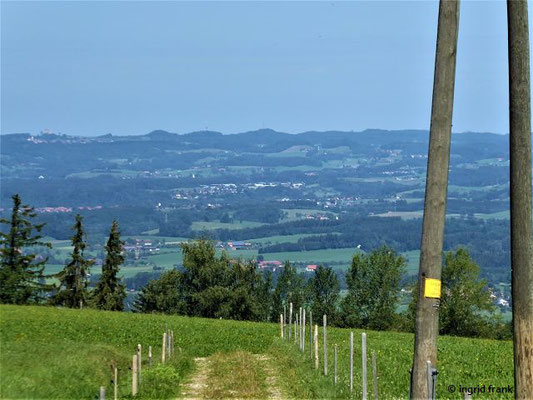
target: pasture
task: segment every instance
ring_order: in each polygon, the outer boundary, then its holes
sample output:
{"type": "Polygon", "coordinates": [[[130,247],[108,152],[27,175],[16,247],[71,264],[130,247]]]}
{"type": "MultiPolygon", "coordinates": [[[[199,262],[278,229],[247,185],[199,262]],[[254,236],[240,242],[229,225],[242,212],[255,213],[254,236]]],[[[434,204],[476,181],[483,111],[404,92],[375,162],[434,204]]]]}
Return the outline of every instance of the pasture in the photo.
{"type": "MultiPolygon", "coordinates": [[[[0,398],[95,398],[101,385],[105,386],[108,393],[112,393],[110,364],[116,362],[119,367],[119,398],[129,398],[131,379],[128,367],[138,342],[146,349],[152,345],[155,365],[161,357],[161,336],[166,326],[175,332],[176,355],[169,363],[149,369],[144,357],[144,378],[138,398],[179,398],[183,385],[195,374],[194,358],[214,356],[221,369],[220,374],[228,373],[224,365],[235,360],[236,352],[263,355],[274,361],[269,374],[274,376],[283,393],[292,398],[361,398],[361,330],[354,330],[354,393],[349,393],[349,329],[328,328],[328,356],[329,376],[323,376],[322,329],[319,330],[320,365],[318,371],[314,370],[309,355],[309,341],[307,329],[305,352],[300,354],[296,343],[279,340],[279,323],[262,323],[99,311],[87,309],[79,310],[33,306],[4,306],[0,307],[1,368],[0,398]],[[333,385],[333,352],[338,345],[338,366],[339,384],[333,385]]],[[[512,342],[442,336],[438,344],[439,358],[437,386],[438,399],[461,399],[462,394],[448,392],[448,386],[513,385],[512,342]]],[[[409,368],[412,362],[413,334],[367,331],[368,361],[369,366],[372,351],[376,351],[380,399],[406,398],[409,382],[409,368]]],[[[372,398],[371,371],[369,367],[369,398],[372,398]]],[[[253,358],[240,357],[241,363],[253,358]]],[[[498,398],[513,398],[501,394],[498,398]]]]}

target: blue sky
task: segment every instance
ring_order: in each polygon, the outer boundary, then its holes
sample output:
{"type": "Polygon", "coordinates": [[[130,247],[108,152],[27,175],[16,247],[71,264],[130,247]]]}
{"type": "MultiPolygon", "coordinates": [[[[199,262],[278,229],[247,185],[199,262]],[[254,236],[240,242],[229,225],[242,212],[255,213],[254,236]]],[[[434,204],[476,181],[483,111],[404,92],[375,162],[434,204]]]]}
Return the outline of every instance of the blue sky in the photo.
{"type": "MultiPolygon", "coordinates": [[[[38,132],[44,129],[73,135],[142,134],[158,128],[180,133],[206,129],[230,133],[266,128],[293,133],[311,130],[362,130],[368,128],[399,129],[428,129],[431,108],[438,2],[371,1],[364,2],[11,2],[1,1],[1,133],[38,132]]],[[[453,131],[508,132],[507,40],[505,1],[463,1],[461,11],[453,131]]]]}

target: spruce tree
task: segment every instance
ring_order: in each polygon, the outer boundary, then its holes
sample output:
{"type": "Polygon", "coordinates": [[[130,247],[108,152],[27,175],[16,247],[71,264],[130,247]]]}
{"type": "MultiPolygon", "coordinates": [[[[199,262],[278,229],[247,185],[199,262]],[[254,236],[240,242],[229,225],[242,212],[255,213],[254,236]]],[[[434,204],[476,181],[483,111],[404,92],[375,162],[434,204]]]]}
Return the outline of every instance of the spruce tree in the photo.
{"type": "Polygon", "coordinates": [[[27,251],[26,248],[33,246],[44,246],[51,248],[51,244],[40,241],[41,237],[40,232],[45,224],[32,224],[31,219],[36,216],[34,208],[22,204],[19,194],[14,194],[13,198],[13,207],[11,220],[0,219],[0,223],[10,225],[10,230],[6,233],[0,232],[0,303],[20,304],[35,303],[41,300],[45,291],[52,288],[44,282],[44,272],[46,258],[36,262],[38,255],[27,251]]]}
{"type": "Polygon", "coordinates": [[[72,228],[76,233],[71,237],[73,249],[70,262],[63,270],[56,275],[60,282],[59,289],[52,299],[52,304],[61,305],[72,308],[82,307],[87,304],[88,296],[88,277],[90,267],[94,264],[94,260],[89,260],[84,257],[84,252],[86,247],[85,236],[83,229],[83,217],[78,213],[75,218],[76,222],[72,228]]]}
{"type": "Polygon", "coordinates": [[[93,293],[92,300],[95,307],[100,309],[114,311],[123,311],[124,307],[124,299],[126,296],[125,287],[117,276],[120,270],[120,265],[124,263],[123,248],[124,243],[120,238],[118,222],[114,220],[111,227],[109,238],[105,247],[106,253],[105,261],[102,267],[102,273],[99,281],[93,293]]]}

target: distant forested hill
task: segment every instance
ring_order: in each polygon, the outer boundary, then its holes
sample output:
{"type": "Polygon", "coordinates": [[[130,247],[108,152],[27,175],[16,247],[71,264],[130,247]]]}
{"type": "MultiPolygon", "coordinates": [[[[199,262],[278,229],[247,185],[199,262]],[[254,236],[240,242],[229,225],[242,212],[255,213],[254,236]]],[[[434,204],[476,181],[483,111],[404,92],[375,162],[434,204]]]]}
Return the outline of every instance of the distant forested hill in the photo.
{"type": "MultiPolygon", "coordinates": [[[[36,207],[41,221],[46,222],[45,233],[57,239],[68,239],[75,212],[83,213],[93,244],[102,241],[112,219],[118,219],[124,235],[140,235],[144,232],[171,237],[196,237],[204,235],[223,241],[282,237],[273,243],[266,241],[255,250],[262,254],[292,254],[314,250],[351,248],[359,243],[368,249],[385,243],[401,251],[418,251],[424,196],[429,132],[420,130],[343,132],[335,131],[291,134],[264,129],[228,135],[209,131],[176,134],[158,130],[139,136],[116,136],[80,137],[52,134],[0,134],[0,212],[5,218],[11,206],[11,195],[19,193],[24,202],[36,207]],[[313,235],[295,240],[283,240],[283,235],[313,235]]],[[[508,281],[509,255],[508,236],[509,182],[508,135],[484,133],[462,133],[452,135],[448,197],[448,223],[445,247],[467,246],[487,277],[494,281],[508,281]]]]}

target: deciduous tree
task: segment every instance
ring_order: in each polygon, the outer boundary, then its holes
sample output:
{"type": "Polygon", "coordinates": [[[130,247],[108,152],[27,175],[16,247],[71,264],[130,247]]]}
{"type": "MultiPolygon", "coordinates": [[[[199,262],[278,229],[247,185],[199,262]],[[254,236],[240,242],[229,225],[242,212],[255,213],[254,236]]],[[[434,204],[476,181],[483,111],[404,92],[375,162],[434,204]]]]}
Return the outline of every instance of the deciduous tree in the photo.
{"type": "MultiPolygon", "coordinates": [[[[439,319],[439,334],[477,337],[481,336],[488,337],[502,331],[501,321],[497,320],[494,313],[496,309],[491,299],[486,281],[479,277],[480,271],[479,267],[470,256],[468,250],[461,248],[454,252],[446,252],[445,257],[445,262],[442,272],[442,289],[439,319]]],[[[413,292],[413,298],[409,306],[410,317],[413,324],[416,313],[416,303],[418,299],[418,287],[413,292]]]]}
{"type": "Polygon", "coordinates": [[[390,327],[394,322],[400,287],[400,279],[406,265],[405,259],[397,254],[393,249],[383,246],[373,251],[369,254],[355,254],[352,260],[352,264],[346,276],[346,281],[348,288],[348,294],[341,304],[343,324],[350,327],[357,327],[384,330],[390,327]]]}
{"type": "Polygon", "coordinates": [[[312,301],[312,311],[314,315],[321,316],[326,314],[328,318],[328,323],[333,325],[337,324],[338,305],[340,296],[340,286],[339,281],[334,271],[330,268],[326,268],[322,266],[318,266],[314,276],[309,280],[309,285],[312,301]]]}

